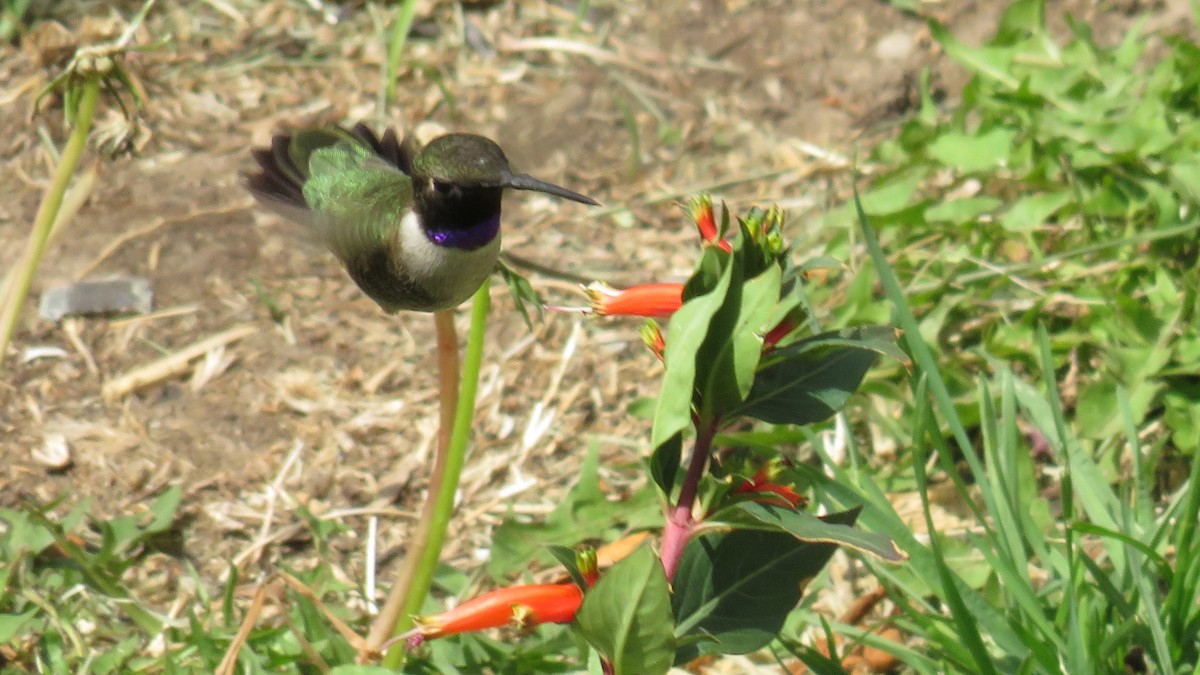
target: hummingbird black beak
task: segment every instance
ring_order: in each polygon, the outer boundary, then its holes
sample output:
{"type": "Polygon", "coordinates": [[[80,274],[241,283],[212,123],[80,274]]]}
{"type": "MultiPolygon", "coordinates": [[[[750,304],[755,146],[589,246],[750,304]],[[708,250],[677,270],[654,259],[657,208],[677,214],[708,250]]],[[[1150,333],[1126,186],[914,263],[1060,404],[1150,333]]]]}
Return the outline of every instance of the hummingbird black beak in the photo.
{"type": "Polygon", "coordinates": [[[590,205],[599,206],[598,202],[591,198],[556,185],[533,177],[526,174],[512,174],[506,182],[506,186],[514,189],[536,191],[552,195],[566,199],[590,205]]]}

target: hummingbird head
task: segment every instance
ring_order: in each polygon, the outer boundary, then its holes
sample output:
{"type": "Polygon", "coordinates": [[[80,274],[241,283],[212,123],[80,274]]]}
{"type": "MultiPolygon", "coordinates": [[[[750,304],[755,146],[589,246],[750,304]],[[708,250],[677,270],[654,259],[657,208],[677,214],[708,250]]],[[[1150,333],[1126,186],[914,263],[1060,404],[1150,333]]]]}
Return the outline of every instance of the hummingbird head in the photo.
{"type": "Polygon", "coordinates": [[[462,206],[470,202],[484,202],[498,206],[501,192],[505,188],[537,191],[587,204],[598,205],[594,200],[559,186],[511,170],[507,159],[500,147],[490,139],[478,135],[455,133],[438,137],[422,148],[413,161],[412,174],[414,193],[418,202],[440,202],[448,206],[453,205],[462,206]]]}

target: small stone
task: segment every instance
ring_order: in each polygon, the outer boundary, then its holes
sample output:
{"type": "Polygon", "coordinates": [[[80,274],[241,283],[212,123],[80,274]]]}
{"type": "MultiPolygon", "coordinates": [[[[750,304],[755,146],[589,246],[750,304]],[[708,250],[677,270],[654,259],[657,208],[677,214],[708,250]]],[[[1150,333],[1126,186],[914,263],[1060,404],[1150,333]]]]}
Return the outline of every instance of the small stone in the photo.
{"type": "Polygon", "coordinates": [[[68,468],[72,463],[72,459],[70,447],[64,435],[55,433],[47,435],[42,446],[33,448],[31,452],[32,458],[39,463],[53,470],[62,470],[68,468]]]}
{"type": "Polygon", "coordinates": [[[56,322],[68,316],[92,315],[129,312],[146,313],[152,310],[153,294],[148,280],[140,277],[123,277],[99,281],[85,281],[51,289],[44,293],[39,304],[39,313],[44,319],[56,322]]]}
{"type": "Polygon", "coordinates": [[[896,30],[885,35],[876,42],[874,49],[875,56],[882,61],[905,61],[911,56],[917,45],[917,37],[912,31],[904,30],[896,30]]]}

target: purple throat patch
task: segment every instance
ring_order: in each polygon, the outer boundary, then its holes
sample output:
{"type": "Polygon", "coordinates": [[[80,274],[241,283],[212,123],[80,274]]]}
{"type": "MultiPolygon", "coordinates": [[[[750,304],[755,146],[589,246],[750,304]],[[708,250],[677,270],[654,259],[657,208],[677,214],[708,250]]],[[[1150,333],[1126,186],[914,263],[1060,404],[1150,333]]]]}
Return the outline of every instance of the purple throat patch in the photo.
{"type": "Polygon", "coordinates": [[[440,229],[431,226],[426,228],[427,235],[436,245],[468,250],[473,250],[481,247],[492,241],[499,232],[500,222],[500,215],[498,211],[495,215],[475,225],[466,228],[440,229]]]}

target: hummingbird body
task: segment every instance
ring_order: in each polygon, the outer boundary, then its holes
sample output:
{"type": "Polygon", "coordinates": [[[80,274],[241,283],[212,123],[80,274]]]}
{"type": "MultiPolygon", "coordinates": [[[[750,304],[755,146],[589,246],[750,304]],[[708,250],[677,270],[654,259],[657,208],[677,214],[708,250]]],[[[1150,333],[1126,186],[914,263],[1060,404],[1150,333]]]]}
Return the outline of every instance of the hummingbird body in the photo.
{"type": "Polygon", "coordinates": [[[511,171],[502,150],[488,138],[467,134],[446,134],[420,149],[410,137],[400,142],[390,129],[380,138],[362,123],[348,131],[339,127],[308,130],[273,137],[271,147],[252,151],[261,171],[247,176],[247,187],[259,202],[289,218],[305,224],[339,258],[356,284],[385,310],[439,311],[454,307],[474,293],[494,269],[500,248],[501,199],[504,188],[535,190],[592,205],[597,202],[566,189],[511,171]]]}

